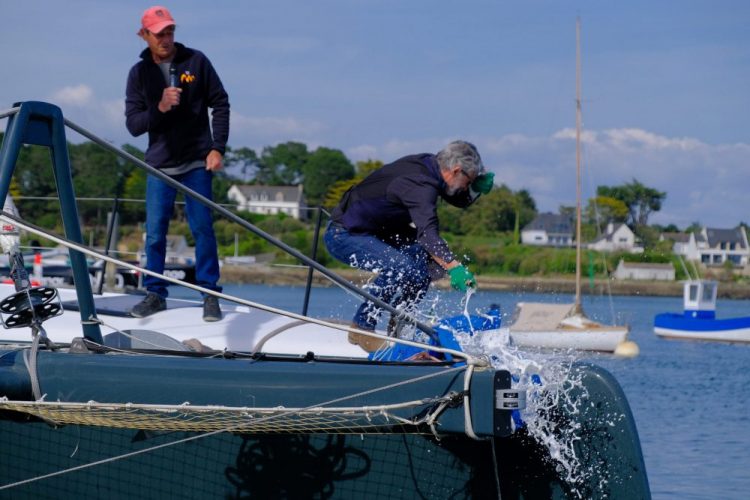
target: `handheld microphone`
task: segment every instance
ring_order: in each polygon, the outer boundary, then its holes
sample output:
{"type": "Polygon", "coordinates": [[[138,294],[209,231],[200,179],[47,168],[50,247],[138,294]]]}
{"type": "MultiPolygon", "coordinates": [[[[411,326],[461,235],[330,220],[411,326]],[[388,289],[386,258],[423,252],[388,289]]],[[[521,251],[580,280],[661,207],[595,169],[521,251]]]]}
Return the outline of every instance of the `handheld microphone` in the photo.
{"type": "MultiPolygon", "coordinates": [[[[169,83],[167,84],[171,87],[178,87],[178,83],[177,70],[174,64],[170,64],[168,74],[169,72],[169,79],[168,77],[169,83]]],[[[173,110],[177,108],[177,107],[178,106],[174,105],[170,108],[173,110]]]]}
{"type": "Polygon", "coordinates": [[[169,68],[169,86],[174,87],[178,87],[178,84],[177,71],[176,67],[172,64],[169,68]]]}

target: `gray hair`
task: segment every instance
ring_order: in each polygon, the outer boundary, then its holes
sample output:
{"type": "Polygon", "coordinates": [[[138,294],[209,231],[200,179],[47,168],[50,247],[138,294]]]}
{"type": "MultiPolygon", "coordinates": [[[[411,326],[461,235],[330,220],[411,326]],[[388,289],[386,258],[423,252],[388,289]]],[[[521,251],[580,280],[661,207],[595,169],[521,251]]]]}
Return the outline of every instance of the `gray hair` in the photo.
{"type": "Polygon", "coordinates": [[[484,173],[484,166],[478,151],[474,145],[465,141],[458,140],[450,143],[437,154],[437,161],[441,170],[448,170],[458,163],[462,169],[467,174],[474,177],[484,173]]]}

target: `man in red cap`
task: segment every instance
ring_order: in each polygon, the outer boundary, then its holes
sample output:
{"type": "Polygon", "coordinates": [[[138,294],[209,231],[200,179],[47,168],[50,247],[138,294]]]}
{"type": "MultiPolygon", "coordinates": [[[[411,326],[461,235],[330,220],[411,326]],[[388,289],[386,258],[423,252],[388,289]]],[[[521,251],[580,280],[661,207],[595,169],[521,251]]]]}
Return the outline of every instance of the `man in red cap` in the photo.
{"type": "MultiPolygon", "coordinates": [[[[220,79],[209,60],[204,54],[174,41],[175,21],[168,9],[155,5],[144,12],[138,34],[149,46],[140,54],[141,60],[130,69],[126,90],[126,126],[133,137],[148,133],[149,142],[145,157],[147,163],[207,198],[212,199],[212,173],[221,169],[229,131],[229,101],[220,79]],[[211,126],[207,115],[211,107],[211,126]]],[[[146,206],[146,268],[163,275],[166,253],[166,238],[177,190],[150,174],[147,179],[146,206]]],[[[185,196],[188,222],[195,240],[196,256],[196,283],[202,287],[220,292],[217,247],[210,210],[192,197],[185,196]]],[[[133,316],[144,317],[165,309],[168,281],[145,275],[143,283],[148,292],[147,296],[130,311],[133,316]]],[[[203,305],[203,320],[218,321],[222,316],[217,297],[205,294],[203,305]]]]}

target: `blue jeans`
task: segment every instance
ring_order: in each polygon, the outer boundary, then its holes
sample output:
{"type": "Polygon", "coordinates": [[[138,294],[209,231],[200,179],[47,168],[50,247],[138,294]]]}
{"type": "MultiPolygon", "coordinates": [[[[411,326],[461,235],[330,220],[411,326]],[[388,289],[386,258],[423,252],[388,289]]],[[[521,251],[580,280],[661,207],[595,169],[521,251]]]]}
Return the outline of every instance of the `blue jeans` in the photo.
{"type": "MultiPolygon", "coordinates": [[[[169,224],[173,214],[177,190],[154,176],[148,174],[146,194],[146,269],[163,274],[165,264],[167,235],[169,224]]],[[[189,226],[195,241],[195,251],[196,257],[195,268],[196,284],[219,292],[223,289],[217,285],[220,275],[216,240],[213,228],[212,214],[210,209],[186,194],[186,212],[189,226]]],[[[209,199],[212,199],[211,187],[213,174],[203,168],[197,168],[188,172],[173,176],[175,180],[209,199]]],[[[147,290],[167,298],[169,281],[146,275],[143,280],[143,284],[147,290]]]]}
{"type": "MultiPolygon", "coordinates": [[[[406,306],[417,303],[421,299],[431,282],[428,267],[431,258],[421,245],[416,243],[394,247],[371,235],[351,233],[338,224],[330,223],[324,235],[324,241],[329,253],[335,258],[356,268],[379,273],[374,281],[365,288],[369,293],[394,307],[406,306]]],[[[374,330],[381,310],[371,302],[366,300],[358,309],[353,319],[354,324],[363,329],[374,330]]]]}

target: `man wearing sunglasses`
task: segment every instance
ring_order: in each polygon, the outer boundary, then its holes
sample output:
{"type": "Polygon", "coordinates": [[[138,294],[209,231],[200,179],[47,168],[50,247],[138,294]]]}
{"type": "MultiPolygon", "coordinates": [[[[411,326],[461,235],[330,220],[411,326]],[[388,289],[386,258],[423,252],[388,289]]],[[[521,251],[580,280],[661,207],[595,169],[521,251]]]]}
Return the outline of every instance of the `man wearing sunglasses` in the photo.
{"type": "MultiPolygon", "coordinates": [[[[380,168],[346,192],[333,212],[324,240],[329,253],[337,259],[356,268],[376,272],[378,276],[366,288],[372,295],[397,308],[410,307],[419,302],[432,281],[448,273],[453,288],[460,291],[476,287],[474,276],[451,252],[446,242],[440,237],[437,210],[438,197],[459,208],[466,208],[482,194],[488,193],[493,186],[494,173],[485,172],[480,155],[473,144],[463,141],[454,141],[436,155],[427,153],[407,156],[380,168]]],[[[354,317],[352,326],[369,331],[375,330],[380,310],[368,300],[359,307],[354,317]]],[[[381,345],[379,340],[351,333],[348,341],[374,351],[381,345]]]]}

